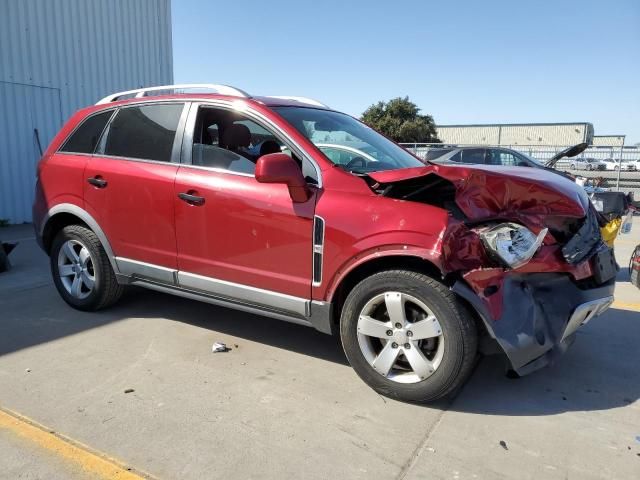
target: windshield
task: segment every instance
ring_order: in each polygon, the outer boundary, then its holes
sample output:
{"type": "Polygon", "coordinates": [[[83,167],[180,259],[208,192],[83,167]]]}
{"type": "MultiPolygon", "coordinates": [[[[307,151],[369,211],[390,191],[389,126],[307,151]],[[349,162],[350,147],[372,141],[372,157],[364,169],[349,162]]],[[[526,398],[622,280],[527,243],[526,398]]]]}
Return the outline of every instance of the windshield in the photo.
{"type": "Polygon", "coordinates": [[[402,148],[357,120],[345,114],[332,111],[301,107],[277,107],[273,109],[278,113],[303,135],[316,145],[331,162],[350,172],[358,173],[426,166],[422,162],[402,148]]]}

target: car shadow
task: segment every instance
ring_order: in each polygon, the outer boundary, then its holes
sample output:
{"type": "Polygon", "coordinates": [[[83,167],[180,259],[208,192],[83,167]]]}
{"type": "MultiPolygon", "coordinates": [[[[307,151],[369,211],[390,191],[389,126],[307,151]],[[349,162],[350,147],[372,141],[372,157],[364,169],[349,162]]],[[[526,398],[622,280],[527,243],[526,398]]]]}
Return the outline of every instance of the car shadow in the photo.
{"type": "Polygon", "coordinates": [[[625,282],[630,281],[630,271],[628,266],[624,266],[626,267],[621,267],[617,274],[616,279],[616,281],[620,282],[623,281],[625,282]]]}
{"type": "Polygon", "coordinates": [[[487,357],[482,360],[470,381],[449,408],[456,411],[486,415],[533,416],[553,415],[565,412],[606,410],[625,406],[635,402],[640,398],[640,384],[637,380],[640,361],[640,351],[637,347],[637,340],[640,336],[640,313],[616,309],[610,309],[577,332],[576,340],[569,350],[553,365],[521,378],[508,378],[504,373],[504,362],[498,357],[487,357]]]}
{"type": "MultiPolygon", "coordinates": [[[[640,315],[636,312],[611,309],[578,331],[576,342],[555,365],[519,379],[506,378],[503,360],[499,357],[486,357],[480,361],[470,380],[453,401],[425,405],[424,408],[443,409],[479,414],[519,416],[523,415],[536,416],[553,415],[565,412],[605,410],[622,407],[640,399],[640,384],[637,380],[637,367],[640,363],[640,351],[637,347],[637,340],[640,336],[640,315]]],[[[131,288],[116,306],[98,313],[77,312],[63,303],[53,286],[49,286],[22,292],[24,299],[6,305],[22,305],[5,315],[0,324],[0,356],[9,353],[87,330],[130,318],[165,318],[213,331],[220,335],[220,341],[230,341],[224,336],[231,336],[344,365],[349,365],[338,340],[308,327],[138,288],[131,288]]]]}
{"type": "Polygon", "coordinates": [[[118,308],[127,309],[127,316],[140,316],[163,317],[195,326],[219,332],[223,338],[225,335],[237,337],[344,365],[348,365],[347,359],[337,338],[319,332],[313,328],[254,314],[160,293],[137,287],[130,287],[122,300],[118,303],[118,308]],[[153,304],[153,314],[149,309],[153,304]]]}
{"type": "MultiPolygon", "coordinates": [[[[519,416],[553,415],[569,411],[607,410],[627,405],[640,399],[640,382],[636,381],[640,355],[635,343],[640,336],[640,314],[630,311],[611,309],[578,331],[576,340],[569,350],[556,364],[524,377],[515,379],[507,377],[504,360],[499,355],[481,359],[469,382],[452,402],[439,402],[425,407],[481,414],[519,416]]],[[[154,316],[161,316],[236,337],[257,342],[344,365],[348,363],[337,338],[322,334],[310,328],[185,299],[177,298],[141,289],[132,290],[122,304],[132,316],[150,315],[149,306],[153,304],[154,316]]]]}

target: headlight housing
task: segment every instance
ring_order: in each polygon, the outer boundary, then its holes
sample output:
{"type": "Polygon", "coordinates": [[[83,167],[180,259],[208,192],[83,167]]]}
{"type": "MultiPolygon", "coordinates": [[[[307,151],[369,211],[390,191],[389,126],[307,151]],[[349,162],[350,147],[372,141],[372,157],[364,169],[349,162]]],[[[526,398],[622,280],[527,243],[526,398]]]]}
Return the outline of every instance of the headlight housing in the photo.
{"type": "Polygon", "coordinates": [[[489,254],[505,265],[511,268],[517,268],[527,263],[539,249],[548,230],[547,228],[541,230],[537,236],[527,228],[521,225],[513,223],[504,223],[478,231],[481,239],[489,254]]]}

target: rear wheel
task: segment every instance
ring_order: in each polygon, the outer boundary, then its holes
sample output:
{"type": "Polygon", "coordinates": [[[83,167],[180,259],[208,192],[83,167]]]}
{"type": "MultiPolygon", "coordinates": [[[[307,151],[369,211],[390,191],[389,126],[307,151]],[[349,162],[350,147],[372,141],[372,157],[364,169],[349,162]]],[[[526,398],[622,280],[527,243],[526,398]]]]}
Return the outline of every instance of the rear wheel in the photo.
{"type": "Polygon", "coordinates": [[[346,299],[341,318],[341,339],[347,358],[358,375],[372,388],[383,395],[405,401],[416,402],[432,401],[446,396],[457,390],[465,381],[473,368],[477,350],[477,332],[474,320],[447,287],[427,276],[416,272],[396,270],[380,272],[364,280],[353,289],[346,299]]]}
{"type": "Polygon", "coordinates": [[[116,302],[122,294],[124,288],[118,283],[108,258],[97,236],[88,228],[78,225],[71,225],[65,227],[58,233],[53,242],[50,254],[50,262],[54,283],[62,298],[70,305],[80,310],[91,311],[102,309],[116,302]]]}

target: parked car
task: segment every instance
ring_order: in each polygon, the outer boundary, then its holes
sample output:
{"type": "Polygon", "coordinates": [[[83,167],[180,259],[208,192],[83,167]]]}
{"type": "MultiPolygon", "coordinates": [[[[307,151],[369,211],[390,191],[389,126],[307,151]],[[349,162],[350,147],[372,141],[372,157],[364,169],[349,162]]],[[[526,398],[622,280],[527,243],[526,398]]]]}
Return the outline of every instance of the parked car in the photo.
{"type": "Polygon", "coordinates": [[[593,158],[573,158],[570,163],[570,170],[587,170],[589,171],[594,170],[605,170],[607,167],[604,161],[593,158]]]}
{"type": "Polygon", "coordinates": [[[636,167],[635,163],[630,161],[622,161],[622,164],[619,159],[608,158],[603,160],[605,164],[605,169],[611,171],[617,171],[621,166],[621,171],[635,171],[636,167]]]}
{"type": "MultiPolygon", "coordinates": [[[[612,251],[603,244],[596,213],[584,190],[568,179],[540,168],[522,169],[488,165],[426,165],[396,144],[355,119],[307,98],[255,97],[230,86],[208,85],[215,93],[189,93],[186,85],[122,91],[74,114],[53,140],[38,165],[34,219],[37,240],[49,257],[54,283],[63,300],[76,309],[94,312],[114,304],[129,284],[314,327],[321,332],[339,335],[347,357],[357,374],[380,394],[407,401],[430,401],[455,393],[471,373],[478,353],[502,353],[513,371],[521,376],[545,366],[573,342],[578,327],[607,309],[613,299],[616,269],[612,251]],[[338,163],[332,160],[330,149],[356,154],[338,163]]],[[[212,311],[211,323],[223,312],[212,311]]],[[[520,157],[507,152],[516,164],[520,157]]]]}
{"type": "Polygon", "coordinates": [[[425,160],[441,164],[478,164],[500,166],[518,166],[540,168],[544,168],[542,164],[536,160],[526,155],[507,148],[471,146],[454,147],[432,148],[425,154],[425,160]]]}

